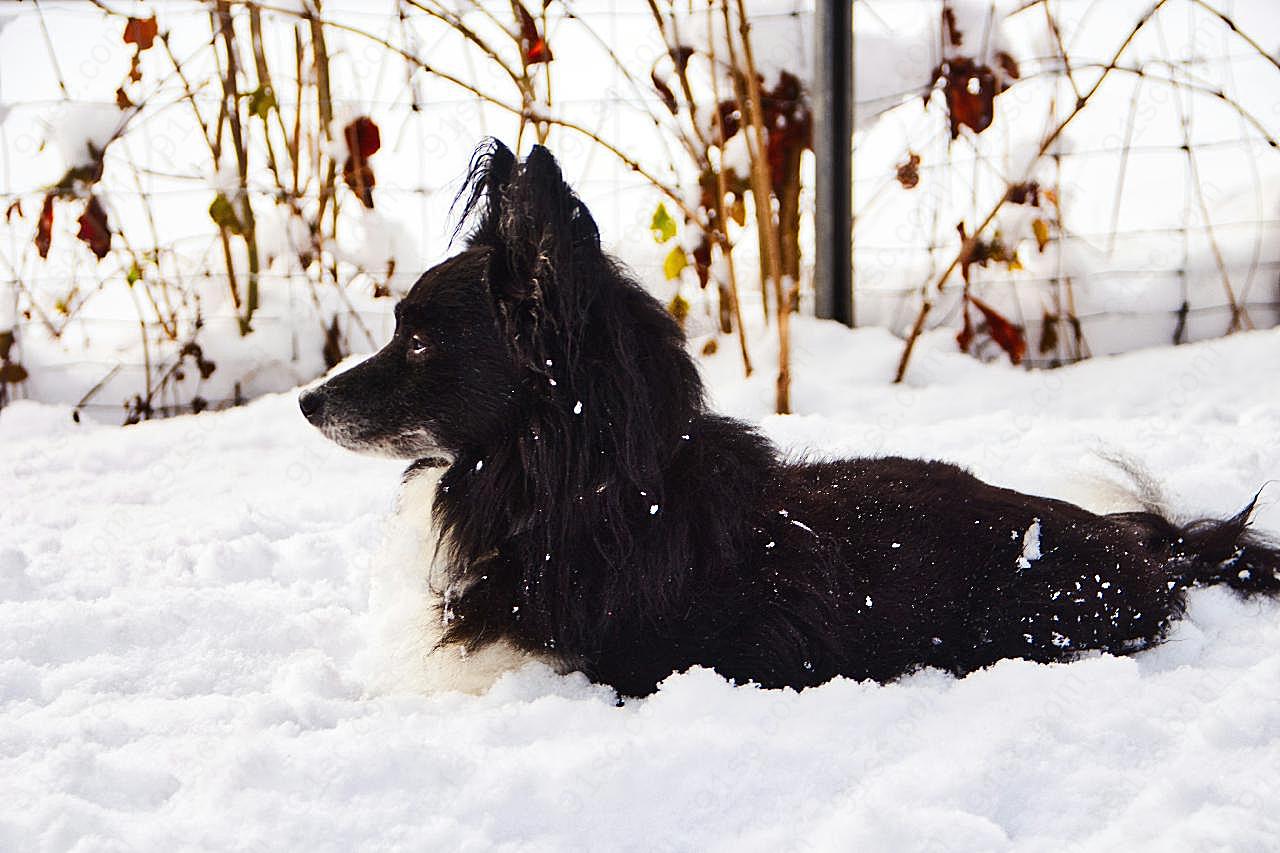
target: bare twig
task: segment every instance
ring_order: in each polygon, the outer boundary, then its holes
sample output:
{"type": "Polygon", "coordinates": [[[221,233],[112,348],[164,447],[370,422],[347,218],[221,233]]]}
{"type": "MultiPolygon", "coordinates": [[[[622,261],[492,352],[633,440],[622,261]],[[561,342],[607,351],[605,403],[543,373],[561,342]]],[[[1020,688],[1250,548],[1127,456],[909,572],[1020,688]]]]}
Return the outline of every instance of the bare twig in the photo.
{"type": "MultiPolygon", "coordinates": [[[[770,170],[766,149],[767,144],[763,122],[762,100],[750,36],[750,23],[746,13],[744,0],[737,0],[738,34],[741,44],[752,128],[752,132],[746,135],[751,153],[751,166],[757,221],[763,224],[764,242],[761,248],[774,288],[778,318],[779,340],[779,369],[776,384],[776,411],[780,414],[790,414],[790,343],[789,332],[793,284],[784,283],[777,230],[774,219],[770,170]]],[[[739,66],[734,49],[729,9],[726,1],[722,8],[731,60],[735,68],[739,66]]]]}

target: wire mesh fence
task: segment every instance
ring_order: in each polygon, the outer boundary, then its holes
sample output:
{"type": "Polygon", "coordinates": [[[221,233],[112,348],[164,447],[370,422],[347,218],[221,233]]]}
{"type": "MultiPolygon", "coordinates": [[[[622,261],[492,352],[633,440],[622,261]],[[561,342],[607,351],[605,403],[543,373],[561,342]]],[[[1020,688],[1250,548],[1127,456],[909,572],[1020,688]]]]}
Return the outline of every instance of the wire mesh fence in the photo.
{"type": "MultiPolygon", "coordinates": [[[[0,401],[30,396],[130,420],[224,405],[306,382],[348,354],[372,350],[391,333],[390,307],[425,267],[456,247],[451,203],[477,141],[491,134],[523,149],[546,142],[598,219],[605,240],[701,339],[737,335],[759,363],[781,313],[811,309],[812,189],[822,179],[800,140],[792,272],[769,271],[757,199],[767,196],[781,226],[789,190],[752,187],[751,134],[727,125],[750,124],[749,92],[734,98],[732,2],[324,2],[178,2],[27,3],[0,9],[0,200],[0,338],[5,373],[0,401]],[[671,235],[656,227],[659,204],[674,220],[671,235]]],[[[858,324],[886,326],[905,337],[943,326],[971,353],[1041,365],[1273,325],[1280,319],[1280,213],[1277,209],[1280,68],[1266,46],[1280,44],[1280,16],[1266,0],[999,4],[860,0],[855,4],[854,289],[858,324]]],[[[744,3],[767,116],[785,71],[803,92],[782,117],[806,108],[814,39],[812,1],[744,3]]],[[[707,358],[739,358],[728,341],[707,358]]],[[[776,150],[770,126],[760,158],[776,150]]]]}

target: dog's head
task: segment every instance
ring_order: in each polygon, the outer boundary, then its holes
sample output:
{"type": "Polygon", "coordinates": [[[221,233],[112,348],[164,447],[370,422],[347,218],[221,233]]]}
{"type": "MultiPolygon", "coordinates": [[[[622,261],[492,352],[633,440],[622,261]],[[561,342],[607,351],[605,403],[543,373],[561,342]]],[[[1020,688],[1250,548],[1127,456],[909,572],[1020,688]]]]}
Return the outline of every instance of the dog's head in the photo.
{"type": "Polygon", "coordinates": [[[396,309],[396,331],[390,343],[371,358],[300,396],[304,416],[331,438],[349,449],[408,459],[438,458],[448,462],[467,452],[481,450],[507,438],[537,443],[521,452],[525,465],[564,468],[570,455],[593,467],[603,458],[635,470],[634,480],[647,479],[667,446],[685,432],[690,410],[702,400],[697,373],[683,346],[683,334],[665,310],[601,251],[597,227],[586,207],[565,182],[549,151],[537,145],[522,163],[500,143],[491,142],[479,150],[461,197],[465,202],[464,222],[474,222],[465,250],[426,272],[396,309]]]}
{"type": "Polygon", "coordinates": [[[487,253],[474,248],[451,258],[425,273],[395,309],[396,329],[391,341],[379,352],[358,365],[301,394],[299,403],[304,415],[329,438],[350,450],[403,459],[452,458],[467,442],[494,431],[507,417],[519,383],[497,329],[492,304],[478,283],[483,280],[487,253]]]}
{"type": "Polygon", "coordinates": [[[523,164],[503,145],[492,141],[479,149],[460,199],[466,203],[462,222],[476,222],[463,251],[425,272],[395,309],[396,327],[392,340],[372,357],[299,396],[302,413],[329,438],[351,450],[395,458],[452,460],[462,449],[484,444],[513,419],[533,375],[542,375],[544,386],[555,383],[550,376],[554,361],[543,351],[546,286],[553,279],[548,264],[571,266],[574,254],[592,253],[601,258],[595,226],[587,210],[563,182],[553,156],[539,146],[523,164]]]}

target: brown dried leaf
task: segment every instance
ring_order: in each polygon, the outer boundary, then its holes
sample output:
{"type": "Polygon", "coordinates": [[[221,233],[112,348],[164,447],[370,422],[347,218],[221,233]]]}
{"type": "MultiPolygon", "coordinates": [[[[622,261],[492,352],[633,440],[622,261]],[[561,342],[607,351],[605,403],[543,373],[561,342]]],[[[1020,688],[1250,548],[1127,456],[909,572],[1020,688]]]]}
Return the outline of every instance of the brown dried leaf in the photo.
{"type": "Polygon", "coordinates": [[[943,81],[943,91],[948,109],[952,139],[958,138],[960,126],[968,127],[979,135],[990,126],[994,117],[994,98],[998,91],[996,79],[991,69],[966,57],[958,57],[947,61],[938,67],[938,75],[943,81]]]}
{"type": "Polygon", "coordinates": [[[963,43],[963,32],[959,30],[954,11],[950,6],[944,4],[942,11],[942,27],[944,36],[948,45],[955,47],[960,47],[963,43]]]}
{"type": "Polygon", "coordinates": [[[709,281],[711,258],[711,243],[704,237],[691,254],[694,263],[695,271],[698,277],[700,286],[705,288],[709,281]]]}
{"type": "Polygon", "coordinates": [[[1038,182],[1032,181],[1012,185],[1008,192],[1008,199],[1011,203],[1021,205],[1040,206],[1040,188],[1038,182]]]}
{"type": "Polygon", "coordinates": [[[139,52],[144,51],[151,48],[158,33],[157,21],[154,15],[148,19],[129,18],[123,32],[123,41],[127,44],[134,44],[139,52]]]}
{"type": "Polygon", "coordinates": [[[900,184],[906,189],[914,189],[919,183],[920,178],[918,168],[920,164],[921,160],[920,156],[914,152],[909,152],[908,158],[905,162],[898,165],[896,176],[900,184]]]}
{"type": "MultiPolygon", "coordinates": [[[[961,258],[962,274],[965,280],[969,281],[969,267],[973,265],[987,267],[993,262],[1003,264],[1012,272],[1023,268],[1015,249],[1006,243],[1002,233],[998,231],[988,241],[978,237],[974,242],[971,251],[961,258]]],[[[962,242],[968,238],[962,222],[958,227],[962,242]]]]}
{"type": "Polygon", "coordinates": [[[25,381],[29,375],[26,369],[20,364],[7,362],[0,365],[0,384],[16,384],[25,381]]]}
{"type": "Polygon", "coordinates": [[[682,73],[687,69],[689,60],[694,53],[694,49],[691,46],[679,45],[671,49],[670,55],[678,71],[682,73]]]}
{"type": "Polygon", "coordinates": [[[962,311],[963,321],[963,325],[956,338],[958,346],[962,352],[968,352],[973,340],[975,333],[968,306],[967,296],[962,311]]]}
{"type": "Polygon", "coordinates": [[[54,195],[51,193],[45,196],[38,221],[34,243],[41,258],[47,258],[51,242],[51,235],[54,219],[54,195]]]}
{"type": "Polygon", "coordinates": [[[679,324],[683,327],[690,310],[690,304],[681,294],[676,293],[667,307],[668,311],[679,324]]]}
{"type": "Polygon", "coordinates": [[[345,356],[342,344],[342,336],[336,315],[330,324],[325,330],[325,340],[322,349],[322,356],[327,367],[331,368],[340,362],[345,356]]]}
{"type": "Polygon", "coordinates": [[[345,183],[357,196],[365,207],[373,209],[374,205],[372,190],[377,182],[371,166],[366,162],[356,163],[356,158],[348,158],[343,169],[343,178],[345,183]]]}
{"type": "Polygon", "coordinates": [[[667,84],[658,74],[656,68],[651,73],[651,80],[664,105],[673,116],[678,112],[678,103],[674,93],[667,84]]]}
{"type": "Polygon", "coordinates": [[[726,99],[717,106],[719,120],[725,141],[731,138],[741,129],[741,115],[736,101],[732,99],[726,99]]]}
{"type": "Polygon", "coordinates": [[[1038,348],[1040,354],[1045,355],[1056,350],[1059,342],[1058,327],[1057,329],[1059,319],[1057,315],[1052,314],[1046,309],[1043,314],[1041,328],[1041,335],[1038,348]]]}
{"type": "Polygon", "coordinates": [[[180,350],[180,355],[184,357],[189,357],[195,363],[201,378],[207,380],[216,370],[216,363],[205,358],[203,351],[199,344],[193,342],[189,342],[180,350]]]}
{"type": "Polygon", "coordinates": [[[1006,78],[1014,80],[1020,79],[1020,68],[1015,58],[1003,50],[996,54],[996,61],[999,68],[1003,71],[1006,78]]]}

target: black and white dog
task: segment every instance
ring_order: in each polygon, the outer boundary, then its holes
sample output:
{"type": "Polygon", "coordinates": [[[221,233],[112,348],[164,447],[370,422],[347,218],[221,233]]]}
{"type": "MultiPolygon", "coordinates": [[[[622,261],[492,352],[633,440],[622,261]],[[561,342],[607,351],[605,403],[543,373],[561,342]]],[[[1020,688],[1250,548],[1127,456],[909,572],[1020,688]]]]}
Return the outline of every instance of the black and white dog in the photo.
{"type": "Polygon", "coordinates": [[[926,666],[963,674],[1005,658],[1064,662],[1089,649],[1127,654],[1159,641],[1182,610],[1188,586],[1224,583],[1244,594],[1280,594],[1280,550],[1247,529],[1252,504],[1232,519],[1179,525],[1152,511],[1099,516],[1068,503],[993,487],[946,463],[893,457],[792,464],[749,426],[707,411],[699,376],[677,323],[601,247],[596,225],[546,149],[537,146],[523,162],[495,142],[478,153],[465,196],[472,229],[465,250],[425,273],[396,309],[396,335],[380,353],[301,396],[302,412],[329,437],[347,448],[410,459],[401,511],[425,533],[411,572],[424,603],[436,613],[424,633],[424,656],[450,655],[473,675],[452,675],[445,685],[474,689],[523,660],[541,659],[632,695],[648,694],[667,675],[700,663],[739,683],[800,688],[839,676],[886,681],[926,666]]]}

